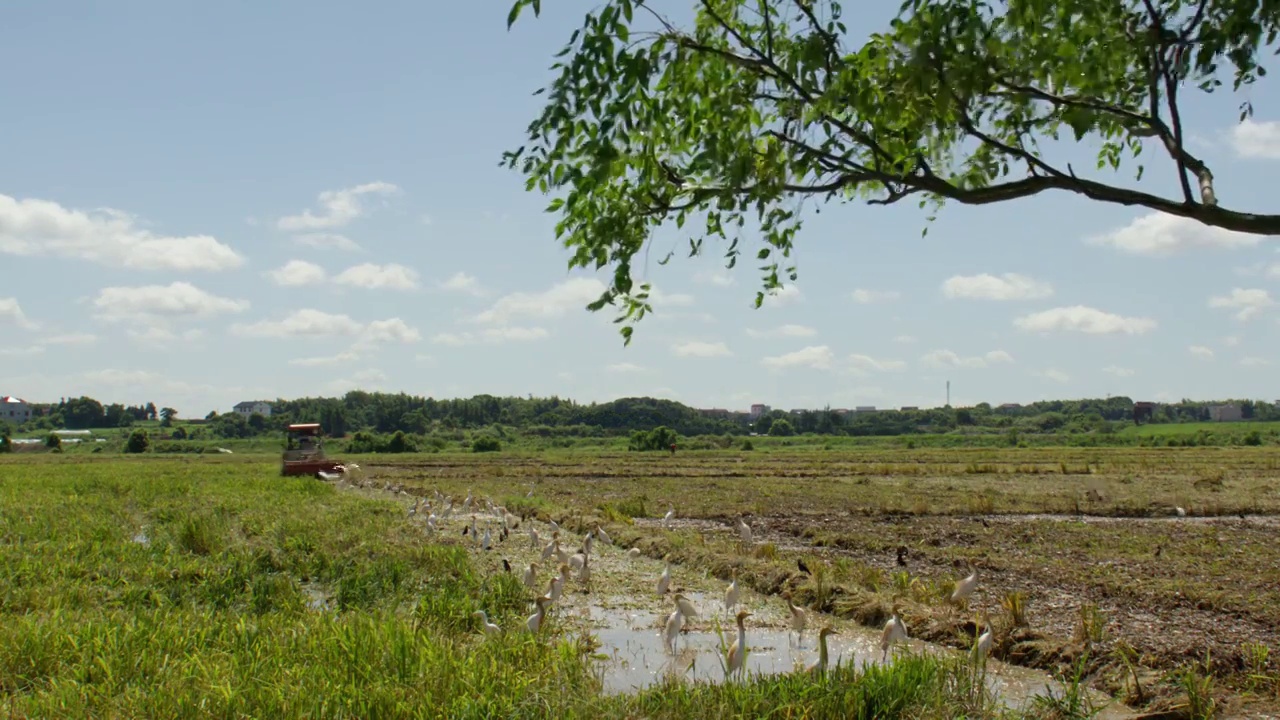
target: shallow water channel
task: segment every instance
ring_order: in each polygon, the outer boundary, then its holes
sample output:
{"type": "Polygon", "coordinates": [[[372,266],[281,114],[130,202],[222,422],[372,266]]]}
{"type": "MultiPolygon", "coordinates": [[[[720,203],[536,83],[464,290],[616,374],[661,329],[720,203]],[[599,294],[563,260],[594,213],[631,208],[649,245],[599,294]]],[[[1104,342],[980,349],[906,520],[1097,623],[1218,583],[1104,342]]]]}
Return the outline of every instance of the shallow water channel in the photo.
{"type": "MultiPolygon", "coordinates": [[[[549,616],[560,631],[570,635],[588,633],[596,640],[599,669],[606,693],[626,693],[654,685],[671,676],[689,681],[724,682],[724,651],[737,638],[733,614],[725,611],[723,597],[727,583],[696,569],[672,564],[670,591],[683,593],[693,604],[699,615],[686,621],[674,656],[666,649],[661,630],[674,605],[670,595],[659,596],[655,588],[664,563],[647,557],[630,557],[624,548],[596,541],[591,552],[592,587],[581,587],[575,578],[567,584],[560,599],[549,609],[549,616]]],[[[829,625],[838,632],[828,638],[830,665],[881,663],[880,631],[809,610],[806,630],[800,639],[789,629],[787,603],[782,598],[760,595],[743,587],[738,608],[751,612],[745,624],[747,643],[746,671],[749,675],[786,673],[808,667],[818,659],[818,630],[829,625]]],[[[540,522],[532,523],[539,536],[536,549],[528,533],[528,522],[513,530],[505,541],[497,542],[502,519],[477,507],[436,522],[439,534],[458,535],[474,518],[479,534],[489,527],[496,542],[488,552],[473,544],[468,535],[460,538],[471,547],[480,564],[500,573],[505,558],[517,575],[523,574],[531,561],[538,561],[537,588],[545,588],[557,563],[554,557],[542,561],[541,548],[551,540],[552,526],[540,522]]],[[[986,684],[1005,704],[1017,708],[1036,695],[1061,694],[1064,686],[1043,672],[990,660],[986,667],[986,684]]],[[[1089,691],[1101,718],[1127,718],[1136,713],[1096,691],[1089,691]]],[[[955,649],[911,639],[894,647],[891,653],[915,652],[960,653],[955,649]]],[[[561,549],[570,554],[578,552],[584,536],[561,529],[561,549]]],[[[424,525],[425,511],[416,522],[424,525]]]]}

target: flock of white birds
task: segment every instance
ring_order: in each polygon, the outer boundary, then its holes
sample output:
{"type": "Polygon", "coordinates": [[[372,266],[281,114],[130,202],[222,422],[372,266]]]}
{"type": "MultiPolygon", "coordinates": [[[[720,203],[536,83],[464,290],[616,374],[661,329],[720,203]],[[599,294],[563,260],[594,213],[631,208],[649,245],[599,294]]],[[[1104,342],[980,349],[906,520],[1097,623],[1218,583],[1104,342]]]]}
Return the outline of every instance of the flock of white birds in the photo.
{"type": "MultiPolygon", "coordinates": [[[[494,548],[496,530],[498,541],[505,541],[524,524],[531,550],[539,552],[539,560],[532,561],[523,569],[522,583],[534,593],[534,612],[524,623],[526,630],[537,635],[543,627],[548,612],[556,605],[569,582],[575,582],[584,590],[590,592],[592,551],[595,541],[613,545],[612,537],[598,523],[584,535],[576,553],[571,554],[561,545],[572,535],[552,519],[546,523],[550,536],[544,539],[532,521],[516,515],[487,498],[478,499],[469,491],[461,503],[435,489],[430,499],[417,495],[408,511],[409,520],[422,523],[428,534],[441,532],[447,520],[463,520],[462,535],[484,552],[494,548]],[[545,566],[555,567],[543,590],[538,571],[545,566]],[[482,531],[478,524],[479,514],[484,514],[482,531]]],[[[664,568],[653,586],[659,597],[671,596],[674,606],[660,629],[665,649],[674,655],[686,621],[700,615],[691,601],[681,592],[672,592],[672,568],[669,556],[663,556],[664,568]]],[[[735,612],[736,637],[725,653],[726,675],[740,677],[744,674],[747,642],[745,620],[753,614],[744,609],[735,612]]],[[[907,627],[895,606],[881,633],[882,660],[887,660],[891,647],[909,639],[907,627]]],[[[953,605],[965,605],[978,586],[978,571],[971,566],[969,575],[957,581],[948,599],[953,605]]],[[[828,668],[827,637],[838,633],[828,625],[819,631],[819,657],[806,671],[821,674],[828,668]]],[[[787,600],[790,628],[800,641],[808,623],[809,611],[787,600]]],[[[735,569],[722,597],[726,616],[733,612],[743,598],[735,569]]],[[[989,622],[986,630],[976,638],[970,653],[975,660],[986,660],[994,640],[989,622]]],[[[743,517],[735,523],[742,552],[749,553],[753,546],[753,530],[743,517]]],[[[485,610],[473,611],[486,634],[502,634],[503,628],[490,620],[485,610]]],[[[341,468],[341,475],[321,474],[322,479],[348,481],[359,472],[359,465],[349,463],[341,468]]],[[[670,530],[677,513],[671,506],[660,521],[663,528],[670,530]]],[[[381,489],[402,495],[409,494],[397,485],[382,482],[381,489]]],[[[632,547],[624,555],[633,560],[642,556],[640,548],[632,547]]],[[[380,485],[366,479],[354,483],[372,489],[380,485]]],[[[533,489],[525,496],[533,497],[533,489]]]]}

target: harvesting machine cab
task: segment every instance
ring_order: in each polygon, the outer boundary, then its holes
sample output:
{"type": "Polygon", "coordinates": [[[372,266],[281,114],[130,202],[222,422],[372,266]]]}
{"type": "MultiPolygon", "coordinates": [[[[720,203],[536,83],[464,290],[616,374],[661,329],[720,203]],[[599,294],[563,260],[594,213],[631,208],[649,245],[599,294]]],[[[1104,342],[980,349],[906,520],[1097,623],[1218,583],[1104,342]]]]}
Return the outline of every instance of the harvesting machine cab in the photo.
{"type": "Polygon", "coordinates": [[[318,423],[290,424],[286,431],[286,445],[283,453],[281,473],[284,476],[300,476],[305,475],[316,476],[320,473],[342,473],[342,463],[326,458],[323,447],[321,429],[318,423]]]}

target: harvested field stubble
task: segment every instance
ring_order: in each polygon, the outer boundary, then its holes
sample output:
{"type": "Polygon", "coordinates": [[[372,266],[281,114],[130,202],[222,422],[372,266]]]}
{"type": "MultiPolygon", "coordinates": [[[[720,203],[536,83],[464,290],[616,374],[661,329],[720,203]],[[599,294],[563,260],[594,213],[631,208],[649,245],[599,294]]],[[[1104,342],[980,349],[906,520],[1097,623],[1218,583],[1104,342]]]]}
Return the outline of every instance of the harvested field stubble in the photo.
{"type": "Polygon", "coordinates": [[[728,577],[731,569],[759,592],[789,592],[811,605],[875,625],[883,622],[894,599],[902,602],[914,636],[962,647],[972,641],[977,613],[986,612],[999,629],[995,656],[1028,666],[1068,668],[1083,658],[1096,683],[1137,704],[1185,703],[1190,671],[1208,679],[1221,709],[1280,705],[1280,541],[1280,452],[1266,448],[1127,448],[810,452],[623,453],[603,456],[419,457],[378,462],[377,473],[414,487],[489,494],[519,508],[530,488],[537,501],[524,509],[584,529],[600,519],[617,541],[728,577]],[[970,562],[980,570],[980,587],[965,610],[948,607],[944,599],[970,562]],[[739,517],[747,517],[756,538],[751,556],[741,555],[733,525],[739,517]],[[678,521],[667,531],[658,519],[672,506],[678,521]],[[801,573],[797,558],[822,572],[801,573]]]}

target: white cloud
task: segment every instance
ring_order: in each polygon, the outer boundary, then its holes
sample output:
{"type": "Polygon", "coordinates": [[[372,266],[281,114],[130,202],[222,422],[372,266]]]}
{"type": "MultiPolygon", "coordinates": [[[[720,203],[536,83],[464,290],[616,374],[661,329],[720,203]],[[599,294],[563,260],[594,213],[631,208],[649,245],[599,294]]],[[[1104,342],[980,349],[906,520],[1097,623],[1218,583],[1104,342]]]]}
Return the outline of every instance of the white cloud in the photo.
{"type": "Polygon", "coordinates": [[[680,293],[666,293],[655,287],[651,287],[648,298],[648,302],[657,310],[662,306],[681,307],[693,306],[696,302],[696,298],[690,294],[680,293]]]}
{"type": "Polygon", "coordinates": [[[893,338],[893,342],[903,344],[911,344],[917,342],[917,338],[913,336],[909,335],[898,335],[893,338]]]}
{"type": "Polygon", "coordinates": [[[687,341],[671,345],[671,350],[674,355],[681,357],[693,357],[706,358],[733,355],[726,344],[722,342],[687,341]]]}
{"type": "Polygon", "coordinates": [[[976,368],[983,368],[993,364],[1015,362],[1010,354],[1002,350],[992,350],[980,356],[963,357],[950,350],[943,349],[929,352],[921,358],[921,363],[929,367],[942,368],[953,367],[976,368]]]}
{"type": "Polygon", "coordinates": [[[266,273],[267,277],[276,284],[285,287],[296,287],[319,284],[324,282],[327,276],[326,271],[319,265],[308,261],[295,259],[289,261],[281,267],[266,273]]]}
{"type": "Polygon", "coordinates": [[[1208,347],[1197,345],[1193,345],[1188,348],[1189,353],[1194,357],[1202,359],[1213,359],[1215,355],[1214,351],[1208,347]]]}
{"type": "Polygon", "coordinates": [[[1014,320],[1014,326],[1025,331],[1038,332],[1077,332],[1089,334],[1143,334],[1155,328],[1157,324],[1154,319],[1139,317],[1126,317],[1081,305],[1060,307],[1023,316],[1014,320]]]}
{"type": "Polygon", "coordinates": [[[360,358],[359,353],[352,351],[345,351],[334,355],[291,359],[288,364],[301,367],[316,367],[336,365],[355,361],[360,358]]]}
{"type": "Polygon", "coordinates": [[[482,343],[499,344],[507,342],[527,342],[546,338],[551,335],[548,331],[540,327],[499,327],[495,328],[487,328],[478,332],[446,333],[439,333],[432,337],[432,343],[449,346],[461,346],[482,343]]]}
{"type": "Polygon", "coordinates": [[[475,277],[464,272],[459,271],[439,284],[440,289],[451,292],[461,293],[476,296],[480,296],[484,295],[484,291],[475,277]]]}
{"type": "Polygon", "coordinates": [[[362,196],[373,194],[385,196],[398,192],[398,188],[392,184],[384,182],[372,182],[341,190],[321,192],[318,197],[318,203],[321,209],[321,214],[313,214],[309,208],[298,215],[281,217],[276,225],[279,229],[289,231],[298,231],[319,230],[344,226],[364,214],[365,210],[362,200],[362,196]]]}
{"type": "Polygon", "coordinates": [[[1168,256],[1193,248],[1231,248],[1254,247],[1264,240],[1263,236],[1237,232],[1209,226],[1194,220],[1158,212],[1153,212],[1135,219],[1128,225],[1105,234],[1088,238],[1085,243],[1093,245],[1108,245],[1129,254],[1153,256],[1168,256]]]}
{"type": "Polygon", "coordinates": [[[1209,308],[1222,308],[1236,310],[1235,318],[1243,323],[1259,313],[1264,309],[1275,305],[1275,301],[1271,298],[1268,291],[1264,289],[1249,289],[1233,288],[1229,295],[1211,297],[1208,302],[1209,308]]]}
{"type": "Polygon", "coordinates": [[[361,246],[357,243],[343,235],[334,233],[308,233],[295,236],[292,240],[297,244],[310,247],[324,249],[330,248],[338,250],[353,252],[362,250],[361,246]]]}
{"type": "Polygon", "coordinates": [[[38,327],[36,323],[27,318],[16,298],[0,298],[0,324],[12,324],[25,329],[34,329],[38,327]]]}
{"type": "Polygon", "coordinates": [[[246,300],[228,298],[215,295],[184,281],[176,281],[168,285],[152,285],[132,287],[107,287],[102,289],[92,303],[98,317],[112,321],[124,320],[145,323],[160,322],[160,328],[168,319],[185,318],[206,318],[224,314],[240,313],[250,308],[250,303],[246,300]]]}
{"type": "Polygon", "coordinates": [[[135,226],[135,217],[118,210],[104,209],[91,213],[65,208],[54,202],[31,199],[19,200],[0,193],[0,253],[22,256],[46,255],[88,261],[103,265],[139,270],[218,271],[240,267],[245,259],[233,249],[209,235],[177,236],[156,235],[135,226]]]}
{"type": "Polygon", "coordinates": [[[1051,284],[1016,273],[1005,273],[999,276],[984,273],[970,276],[956,275],[943,282],[941,288],[944,296],[954,299],[979,299],[1001,301],[1040,299],[1051,297],[1054,292],[1051,284]]]}
{"type": "Polygon", "coordinates": [[[726,270],[719,270],[708,272],[699,272],[695,274],[693,278],[695,282],[723,287],[727,287],[735,283],[733,278],[726,270]]]}
{"type": "Polygon", "coordinates": [[[785,324],[774,328],[762,331],[750,328],[746,329],[746,333],[749,337],[756,338],[789,337],[810,337],[817,334],[817,330],[808,326],[793,324],[785,324]]]}
{"type": "Polygon", "coordinates": [[[851,295],[852,298],[856,303],[867,304],[892,301],[901,298],[901,293],[897,291],[884,291],[858,288],[854,290],[851,295]]]}
{"type": "Polygon", "coordinates": [[[382,390],[388,378],[384,372],[378,369],[369,368],[360,370],[348,377],[333,380],[325,384],[324,388],[328,394],[340,396],[354,390],[373,391],[382,390]]]}
{"type": "Polygon", "coordinates": [[[1269,360],[1264,358],[1253,356],[1246,356],[1239,361],[1240,365],[1248,367],[1261,366],[1269,366],[1272,362],[1269,360]]]}
{"type": "Polygon", "coordinates": [[[127,335],[137,343],[163,350],[171,350],[179,343],[187,347],[206,336],[203,330],[192,328],[180,332],[176,332],[163,323],[137,328],[131,328],[127,330],[127,335]]]}
{"type": "Polygon", "coordinates": [[[234,324],[230,329],[232,333],[244,337],[313,338],[357,337],[369,342],[394,341],[408,343],[415,342],[421,338],[419,332],[398,318],[361,323],[344,314],[333,314],[310,308],[297,310],[280,320],[264,320],[249,324],[234,324]]]}
{"type": "Polygon", "coordinates": [[[1235,347],[1239,345],[1241,341],[1238,336],[1227,336],[1222,338],[1222,342],[1225,346],[1230,347],[1235,347]]]}
{"type": "Polygon", "coordinates": [[[628,362],[622,362],[609,365],[606,367],[606,371],[613,373],[636,373],[645,372],[645,368],[636,364],[628,362]]]}
{"type": "Polygon", "coordinates": [[[1231,141],[1237,156],[1244,158],[1276,160],[1280,159],[1280,121],[1255,121],[1251,118],[1247,118],[1232,129],[1231,141]]]}
{"type": "Polygon", "coordinates": [[[56,335],[41,339],[40,343],[46,345],[87,345],[96,343],[98,339],[96,335],[89,333],[70,333],[66,334],[56,335]]]}
{"type": "Polygon", "coordinates": [[[1132,377],[1136,372],[1132,369],[1112,365],[1103,368],[1102,371],[1106,373],[1120,377],[1132,377]]]}
{"type": "Polygon", "coordinates": [[[776,370],[797,367],[806,367],[816,369],[830,369],[835,359],[833,351],[827,346],[809,346],[783,355],[763,358],[760,363],[771,369],[776,370]]]}
{"type": "Polygon", "coordinates": [[[570,311],[585,310],[586,305],[598,299],[605,290],[604,283],[593,278],[578,277],[567,280],[539,293],[515,292],[499,298],[491,308],[474,317],[477,322],[493,324],[502,324],[521,317],[536,318],[552,318],[561,316],[570,311]]]}
{"type": "Polygon", "coordinates": [[[38,355],[43,354],[46,349],[44,346],[36,344],[12,347],[0,347],[0,356],[7,357],[18,357],[38,355]]]}
{"type": "Polygon", "coordinates": [[[1266,276],[1270,279],[1280,279],[1280,263],[1276,263],[1269,266],[1266,271],[1266,276]]]}
{"type": "Polygon", "coordinates": [[[400,264],[379,265],[371,263],[365,263],[347,268],[333,278],[337,284],[366,289],[412,290],[418,287],[418,273],[412,269],[400,264]]]}
{"type": "Polygon", "coordinates": [[[793,285],[789,285],[765,292],[765,299],[761,306],[784,306],[796,303],[803,299],[803,295],[797,286],[793,285]]]}
{"type": "Polygon", "coordinates": [[[900,371],[906,368],[906,364],[904,361],[893,359],[880,360],[864,354],[851,354],[848,359],[855,370],[864,371],[889,372],[900,371]]]}
{"type": "Polygon", "coordinates": [[[1070,376],[1059,370],[1051,368],[1033,373],[1035,376],[1050,380],[1059,383],[1065,383],[1070,380],[1070,376]]]}

